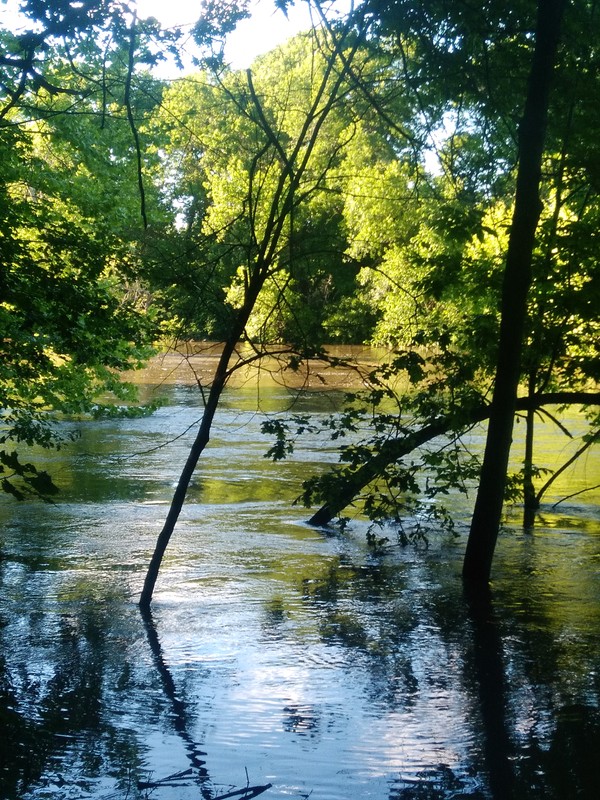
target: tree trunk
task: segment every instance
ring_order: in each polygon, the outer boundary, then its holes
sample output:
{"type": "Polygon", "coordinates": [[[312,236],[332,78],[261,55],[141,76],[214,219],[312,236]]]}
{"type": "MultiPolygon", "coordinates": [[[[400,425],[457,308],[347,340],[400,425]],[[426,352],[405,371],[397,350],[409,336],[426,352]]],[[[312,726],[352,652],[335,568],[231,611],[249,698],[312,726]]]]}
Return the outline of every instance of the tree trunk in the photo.
{"type": "MultiPolygon", "coordinates": [[[[534,442],[535,416],[535,409],[528,409],[526,416],[525,451],[524,456],[523,479],[523,525],[524,529],[529,530],[533,528],[535,521],[535,516],[539,506],[533,481],[533,464],[534,442]]],[[[533,372],[529,378],[529,394],[531,395],[535,393],[536,378],[533,372]]]]}
{"type": "Polygon", "coordinates": [[[238,312],[216,368],[197,435],[192,445],[178,482],[165,523],[159,535],[147,572],[139,602],[142,612],[148,612],[163,557],[182,509],[193,474],[200,456],[208,444],[213,421],[223,392],[232,370],[228,364],[239,342],[267,275],[264,265],[259,263],[247,286],[244,302],[238,312]]]}
{"type": "Polygon", "coordinates": [[[189,452],[188,457],[182,470],[165,522],[157,540],[153,554],[148,568],[139,602],[140,608],[147,613],[149,609],[154,589],[163,557],[180,514],[194,472],[199,458],[209,441],[212,424],[222,392],[226,384],[228,376],[228,364],[238,338],[234,342],[230,340],[225,346],[215,373],[198,432],[189,452]]]}
{"type": "Polygon", "coordinates": [[[526,418],[525,455],[524,460],[523,483],[523,529],[530,531],[534,528],[536,512],[539,510],[539,503],[536,496],[535,487],[533,481],[533,453],[535,418],[535,412],[529,409],[526,418]]]}
{"type": "MultiPolygon", "coordinates": [[[[352,502],[368,484],[384,473],[386,467],[412,452],[422,445],[450,432],[459,433],[461,429],[452,417],[446,417],[424,426],[400,438],[387,440],[375,455],[356,469],[340,476],[340,482],[336,487],[335,498],[325,503],[312,515],[307,524],[319,527],[326,525],[352,502]]],[[[600,405],[600,392],[554,392],[519,398],[516,403],[516,410],[526,411],[543,407],[545,405],[600,405]]],[[[463,424],[465,429],[475,423],[484,421],[490,417],[490,406],[480,406],[472,409],[463,424]]],[[[538,504],[541,493],[537,494],[538,504]]]]}
{"type": "Polygon", "coordinates": [[[490,576],[492,560],[500,524],[520,374],[521,357],[527,312],[527,300],[531,279],[531,265],[537,227],[542,207],[539,195],[541,169],[551,81],[561,28],[562,16],[568,0],[538,0],[536,41],[519,135],[517,186],[502,290],[500,335],[492,406],[478,491],[464,560],[463,577],[466,583],[473,585],[487,585],[490,576]]]}

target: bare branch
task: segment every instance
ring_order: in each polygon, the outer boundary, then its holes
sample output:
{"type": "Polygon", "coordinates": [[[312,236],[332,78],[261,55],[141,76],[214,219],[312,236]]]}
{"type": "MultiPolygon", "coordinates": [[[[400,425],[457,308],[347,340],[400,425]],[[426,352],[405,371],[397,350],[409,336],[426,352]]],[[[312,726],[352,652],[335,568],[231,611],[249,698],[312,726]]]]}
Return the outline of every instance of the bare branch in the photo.
{"type": "Polygon", "coordinates": [[[140,139],[136,125],[131,104],[131,89],[132,77],[134,72],[136,39],[136,24],[137,18],[135,13],[130,30],[130,37],[128,57],[128,68],[125,86],[124,102],[127,110],[127,116],[133,137],[136,151],[138,184],[140,197],[140,212],[142,217],[144,228],[148,229],[148,222],[146,206],[145,190],[143,176],[143,163],[140,139]]]}

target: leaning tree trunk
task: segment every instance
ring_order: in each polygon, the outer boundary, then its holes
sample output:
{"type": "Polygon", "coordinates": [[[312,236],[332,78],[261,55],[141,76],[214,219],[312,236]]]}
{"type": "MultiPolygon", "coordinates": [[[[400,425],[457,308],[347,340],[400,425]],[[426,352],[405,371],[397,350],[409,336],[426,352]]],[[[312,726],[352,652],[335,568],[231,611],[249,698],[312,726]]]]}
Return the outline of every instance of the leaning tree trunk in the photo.
{"type": "Polygon", "coordinates": [[[467,585],[487,585],[490,576],[492,560],[500,524],[521,366],[521,357],[527,312],[527,299],[532,277],[531,265],[537,227],[542,207],[539,194],[542,161],[551,82],[561,28],[562,16],[568,0],[538,0],[536,42],[528,83],[524,111],[519,131],[517,187],[503,282],[500,335],[492,406],[478,491],[464,560],[463,577],[467,585]]]}
{"type": "Polygon", "coordinates": [[[198,432],[189,452],[188,457],[182,470],[165,522],[157,540],[153,554],[148,568],[139,602],[141,609],[145,611],[149,610],[153,592],[158,576],[163,557],[182,509],[190,483],[200,456],[209,442],[211,428],[221,395],[226,384],[228,375],[228,363],[234,349],[236,341],[231,340],[226,344],[222,353],[207,400],[198,432]]]}
{"type": "Polygon", "coordinates": [[[224,345],[222,353],[215,371],[199,428],[180,476],[165,522],[157,540],[153,554],[148,568],[139,602],[142,611],[148,611],[163,558],[184,504],[188,489],[200,456],[208,444],[214,417],[219,405],[220,399],[230,374],[229,362],[236,348],[267,274],[265,270],[258,268],[250,280],[244,303],[238,312],[230,335],[224,345]]]}
{"type": "MultiPolygon", "coordinates": [[[[453,417],[440,418],[400,437],[387,440],[371,458],[354,470],[349,469],[340,473],[331,499],[324,503],[308,520],[307,524],[319,527],[325,526],[351,504],[372,481],[383,475],[388,466],[397,462],[423,445],[449,433],[456,435],[476,423],[488,420],[490,416],[490,406],[482,406],[472,408],[462,424],[457,426],[453,417]]],[[[600,392],[568,392],[560,391],[536,395],[532,394],[517,399],[516,410],[529,412],[547,405],[563,405],[600,406],[600,392]]],[[[593,435],[568,463],[568,466],[600,436],[600,432],[593,435]]],[[[554,478],[554,476],[536,495],[537,504],[554,478]]]]}

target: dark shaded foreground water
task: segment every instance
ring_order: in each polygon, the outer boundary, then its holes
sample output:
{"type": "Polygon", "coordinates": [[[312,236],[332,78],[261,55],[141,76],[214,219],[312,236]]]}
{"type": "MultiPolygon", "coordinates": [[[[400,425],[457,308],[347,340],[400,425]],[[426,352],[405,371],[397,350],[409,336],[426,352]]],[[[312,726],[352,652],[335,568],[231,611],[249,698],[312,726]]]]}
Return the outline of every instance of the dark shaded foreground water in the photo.
{"type": "MultiPolygon", "coordinates": [[[[168,553],[159,581],[151,620],[142,619],[135,604],[146,566],[187,446],[185,436],[162,449],[155,448],[183,431],[199,414],[195,390],[174,386],[167,406],[148,419],[87,424],[75,445],[54,456],[51,467],[65,490],[59,505],[16,504],[4,498],[0,506],[0,798],[152,798],[162,800],[217,797],[247,786],[273,785],[261,796],[275,800],[406,800],[410,798],[599,798],[600,790],[600,515],[593,496],[579,496],[573,505],[542,509],[542,524],[533,536],[509,529],[499,540],[492,605],[470,608],[461,594],[460,567],[465,538],[432,540],[428,550],[394,548],[377,556],[365,546],[365,526],[356,522],[346,534],[317,532],[302,524],[307,512],[290,504],[301,478],[334,455],[314,439],[291,462],[274,465],[264,459],[254,392],[232,391],[168,553]]],[[[272,389],[261,397],[264,408],[280,409],[287,403],[285,391],[272,389]]],[[[331,398],[319,395],[302,402],[316,414],[328,410],[331,398]]],[[[589,461],[587,478],[598,466],[589,461]]]]}

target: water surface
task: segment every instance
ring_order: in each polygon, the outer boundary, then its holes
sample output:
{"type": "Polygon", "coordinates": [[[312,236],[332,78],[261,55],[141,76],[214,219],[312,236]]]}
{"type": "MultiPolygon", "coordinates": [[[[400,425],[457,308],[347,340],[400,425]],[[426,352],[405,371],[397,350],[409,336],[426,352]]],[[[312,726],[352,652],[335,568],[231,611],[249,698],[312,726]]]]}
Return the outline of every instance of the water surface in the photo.
{"type": "MultiPolygon", "coordinates": [[[[201,414],[195,388],[176,384],[165,389],[168,403],[150,418],[81,424],[81,439],[48,459],[63,492],[58,504],[0,502],[0,797],[4,800],[39,798],[151,798],[170,800],[216,797],[244,787],[272,785],[262,796],[276,800],[395,800],[411,798],[600,798],[600,780],[596,762],[600,744],[600,521],[596,495],[581,495],[552,509],[564,486],[544,506],[534,536],[509,525],[500,538],[495,566],[492,604],[470,607],[461,593],[460,569],[465,537],[433,536],[428,549],[392,547],[375,554],[365,544],[366,525],[357,518],[346,532],[318,531],[305,526],[306,510],[292,504],[302,478],[336,458],[332,448],[312,437],[289,462],[273,464],[263,458],[268,443],[260,434],[260,409],[273,412],[289,407],[292,394],[274,385],[261,393],[241,388],[229,392],[161,571],[150,621],[140,617],[136,604],[146,567],[192,434],[180,436],[201,414]]],[[[328,414],[338,398],[327,393],[300,400],[312,414],[328,414]]],[[[591,478],[598,465],[589,460],[572,484],[591,478]]],[[[457,518],[468,519],[468,504],[456,502],[457,518]]]]}

